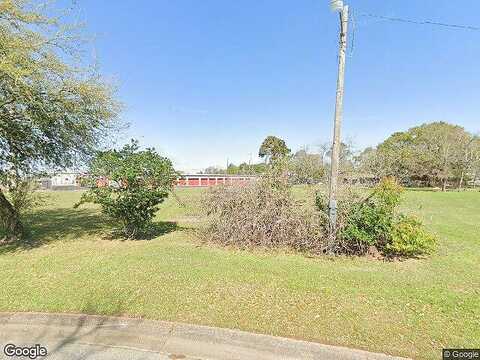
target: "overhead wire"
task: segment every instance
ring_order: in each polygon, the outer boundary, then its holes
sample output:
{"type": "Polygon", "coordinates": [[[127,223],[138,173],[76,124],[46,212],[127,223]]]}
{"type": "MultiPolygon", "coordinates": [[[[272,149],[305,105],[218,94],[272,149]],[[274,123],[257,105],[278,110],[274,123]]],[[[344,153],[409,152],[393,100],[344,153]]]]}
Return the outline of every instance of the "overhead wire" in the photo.
{"type": "Polygon", "coordinates": [[[420,25],[427,25],[443,27],[448,28],[461,30],[480,31],[480,26],[476,26],[457,24],[446,23],[428,20],[417,20],[409,19],[398,17],[393,17],[389,16],[379,15],[368,13],[359,13],[358,15],[366,17],[381,19],[389,21],[407,23],[415,24],[420,25]]]}
{"type": "Polygon", "coordinates": [[[354,54],[355,46],[356,35],[357,21],[357,16],[374,18],[387,21],[398,22],[420,25],[425,25],[436,26],[453,29],[460,30],[476,31],[480,31],[480,26],[465,25],[457,24],[446,23],[428,20],[416,20],[397,17],[388,16],[380,15],[369,13],[357,12],[351,9],[351,18],[350,16],[351,32],[352,34],[350,40],[349,52],[348,57],[352,58],[354,54]]]}

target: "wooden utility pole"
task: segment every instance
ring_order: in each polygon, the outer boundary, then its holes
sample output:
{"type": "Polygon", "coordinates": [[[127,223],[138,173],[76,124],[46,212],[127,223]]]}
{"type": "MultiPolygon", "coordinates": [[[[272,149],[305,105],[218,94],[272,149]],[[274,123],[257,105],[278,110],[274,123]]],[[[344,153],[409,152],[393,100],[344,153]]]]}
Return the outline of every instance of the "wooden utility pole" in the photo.
{"type": "Polygon", "coordinates": [[[331,253],[335,244],[336,234],[337,212],[337,196],[338,178],[340,157],[341,145],[341,125],[343,109],[344,86],[347,39],[349,12],[348,6],[342,4],[340,11],[340,31],[339,54],[339,60],[337,86],[335,115],[331,162],[331,168],[329,202],[329,211],[330,231],[327,251],[331,253]]]}

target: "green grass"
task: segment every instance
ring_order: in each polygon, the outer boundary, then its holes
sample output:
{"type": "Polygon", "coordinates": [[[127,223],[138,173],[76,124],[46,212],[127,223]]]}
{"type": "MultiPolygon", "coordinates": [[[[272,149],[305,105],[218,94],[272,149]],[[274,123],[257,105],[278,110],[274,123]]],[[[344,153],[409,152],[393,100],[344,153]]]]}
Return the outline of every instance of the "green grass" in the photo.
{"type": "MultiPolygon", "coordinates": [[[[71,207],[81,194],[73,192],[54,193],[50,204],[28,218],[34,243],[27,247],[0,247],[0,311],[78,312],[134,316],[224,327],[307,340],[423,359],[439,359],[443,347],[480,348],[480,192],[444,193],[415,191],[405,194],[405,210],[420,216],[439,239],[438,251],[428,259],[390,262],[375,261],[364,258],[312,258],[287,252],[238,251],[203,245],[196,239],[194,229],[198,226],[201,192],[196,189],[184,189],[177,192],[183,207],[172,197],[163,204],[157,220],[165,228],[161,236],[149,241],[130,241],[112,240],[108,235],[112,225],[94,206],[85,206],[76,210],[71,207]]],[[[296,192],[308,193],[304,188],[296,192]]]]}

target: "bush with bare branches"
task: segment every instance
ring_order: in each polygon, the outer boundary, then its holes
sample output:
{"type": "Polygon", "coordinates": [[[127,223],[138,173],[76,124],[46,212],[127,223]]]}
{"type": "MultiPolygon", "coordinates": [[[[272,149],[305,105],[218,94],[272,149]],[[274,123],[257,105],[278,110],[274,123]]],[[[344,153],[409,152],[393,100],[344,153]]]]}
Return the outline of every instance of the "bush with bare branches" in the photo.
{"type": "Polygon", "coordinates": [[[271,248],[288,248],[302,251],[321,252],[325,246],[325,237],[322,230],[320,214],[313,209],[309,209],[296,202],[291,193],[291,187],[288,182],[288,175],[285,165],[279,162],[273,166],[258,180],[247,184],[215,187],[208,192],[204,201],[209,218],[209,222],[205,234],[207,239],[223,245],[232,246],[240,248],[262,247],[271,248]]]}

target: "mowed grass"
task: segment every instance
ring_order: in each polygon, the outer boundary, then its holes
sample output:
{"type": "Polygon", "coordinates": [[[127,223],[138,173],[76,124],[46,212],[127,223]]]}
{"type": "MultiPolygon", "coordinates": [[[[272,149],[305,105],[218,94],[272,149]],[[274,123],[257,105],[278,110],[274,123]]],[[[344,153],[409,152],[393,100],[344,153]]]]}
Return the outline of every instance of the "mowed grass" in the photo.
{"type": "MultiPolygon", "coordinates": [[[[358,258],[313,258],[288,252],[240,251],[204,245],[196,238],[195,231],[202,219],[200,206],[202,191],[197,189],[184,189],[177,192],[179,201],[170,197],[158,214],[159,236],[149,241],[122,241],[108,236],[113,225],[93,206],[71,208],[81,195],[76,192],[53,193],[50,204],[27,218],[34,244],[29,247],[0,247],[0,311],[77,312],[133,316],[223,327],[320,342],[421,359],[438,359],[444,347],[480,348],[480,196],[479,192],[443,193],[414,191],[406,193],[404,209],[419,216],[439,238],[438,251],[428,259],[387,262],[358,258]]],[[[306,190],[297,190],[305,198],[306,190]]]]}

